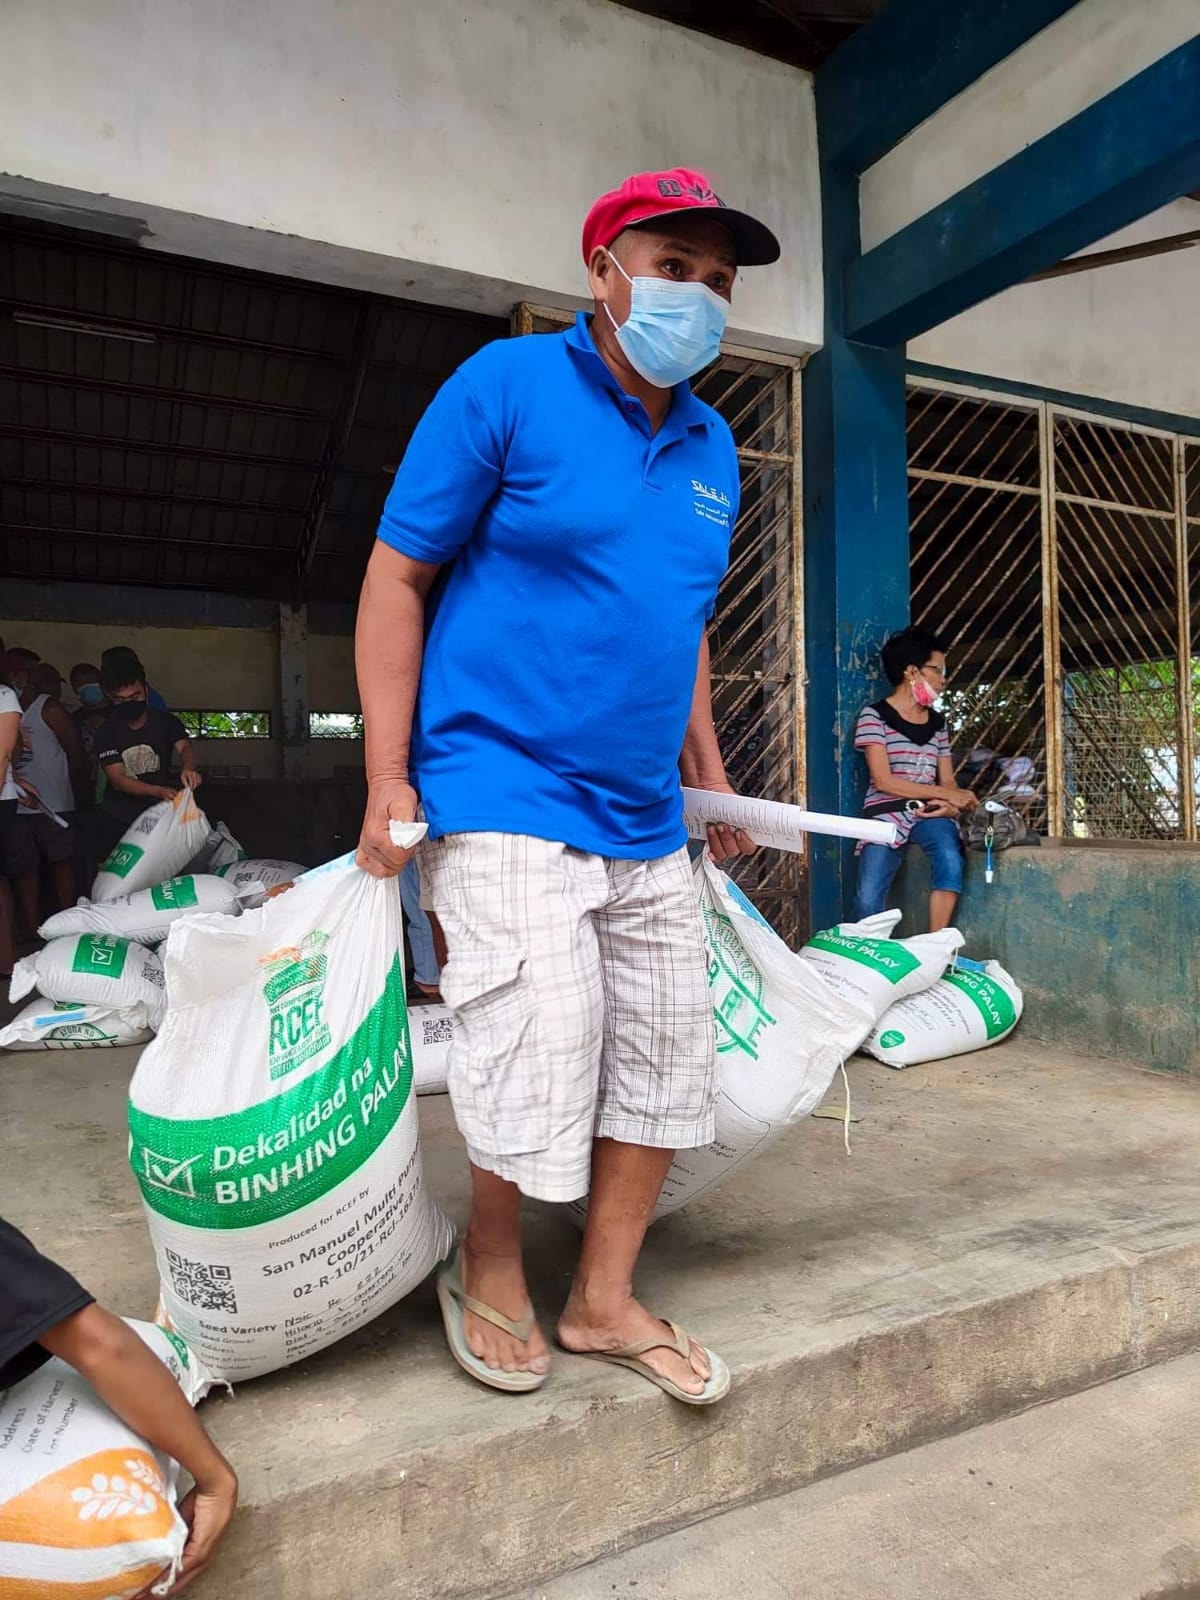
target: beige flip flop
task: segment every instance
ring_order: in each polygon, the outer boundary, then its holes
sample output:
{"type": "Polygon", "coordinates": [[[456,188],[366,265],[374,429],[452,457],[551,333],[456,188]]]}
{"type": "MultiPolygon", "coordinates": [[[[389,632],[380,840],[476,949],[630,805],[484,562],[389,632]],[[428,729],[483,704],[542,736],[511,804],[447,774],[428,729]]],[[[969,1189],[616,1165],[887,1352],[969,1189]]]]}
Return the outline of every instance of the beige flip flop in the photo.
{"type": "Polygon", "coordinates": [[[658,1372],[641,1358],[650,1350],[661,1348],[674,1350],[686,1360],[690,1359],[690,1338],[679,1325],[664,1319],[664,1326],[670,1329],[672,1338],[651,1337],[611,1351],[567,1351],[571,1354],[624,1367],[647,1379],[674,1398],[685,1404],[696,1406],[710,1405],[724,1397],[731,1387],[731,1377],[728,1367],[720,1357],[705,1347],[705,1352],[711,1367],[710,1377],[704,1389],[697,1394],[689,1393],[658,1372]]]}
{"type": "Polygon", "coordinates": [[[516,1322],[469,1295],[463,1287],[458,1252],[440,1272],[437,1281],[437,1292],[450,1351],[463,1370],[483,1384],[505,1392],[526,1393],[540,1388],[548,1373],[508,1372],[490,1367],[470,1350],[465,1334],[464,1311],[468,1311],[495,1326],[521,1343],[527,1341],[535,1326],[535,1316],[532,1307],[526,1317],[516,1322]]]}

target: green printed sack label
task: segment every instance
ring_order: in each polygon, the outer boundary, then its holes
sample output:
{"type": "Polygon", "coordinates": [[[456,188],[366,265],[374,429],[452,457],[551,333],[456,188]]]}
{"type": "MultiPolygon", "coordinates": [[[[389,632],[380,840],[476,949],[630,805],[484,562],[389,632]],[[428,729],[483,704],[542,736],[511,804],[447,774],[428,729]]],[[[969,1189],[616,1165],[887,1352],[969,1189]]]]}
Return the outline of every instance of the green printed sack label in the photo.
{"type": "Polygon", "coordinates": [[[375,1152],[395,1126],[411,1094],[412,1072],[400,958],[395,959],[383,992],[346,1045],[318,1070],[259,1105],[212,1119],[175,1120],[147,1114],[130,1106],[131,1164],[147,1205],[160,1215],[193,1227],[224,1230],[259,1226],[308,1206],[343,1184],[375,1152]]]}
{"type": "Polygon", "coordinates": [[[917,970],[921,964],[919,960],[897,940],[864,938],[841,934],[828,930],[814,935],[805,948],[848,959],[871,969],[895,985],[917,970]]]}
{"type": "Polygon", "coordinates": [[[105,1031],[95,1023],[63,1024],[53,1028],[45,1035],[48,1040],[65,1046],[69,1044],[90,1045],[115,1045],[117,1041],[116,1035],[105,1031]]]}
{"type": "Polygon", "coordinates": [[[122,976],[128,955],[129,945],[128,940],[105,934],[86,934],[78,938],[72,962],[72,971],[77,974],[85,974],[117,980],[122,976]]]}
{"type": "Polygon", "coordinates": [[[151,889],[151,898],[153,906],[160,911],[178,910],[197,905],[197,893],[194,878],[190,876],[168,879],[151,889]]]}
{"type": "Polygon", "coordinates": [[[718,1055],[734,1052],[757,1061],[762,1030],[775,1026],[776,1020],[765,1004],[763,978],[728,917],[709,904],[706,897],[702,906],[708,967],[707,974],[712,1004],[718,1055]]]}
{"type": "Polygon", "coordinates": [[[171,1329],[163,1327],[159,1330],[168,1341],[175,1352],[184,1371],[188,1371],[192,1365],[192,1355],[185,1341],[171,1329]]]}
{"type": "MultiPolygon", "coordinates": [[[[154,1244],[164,1316],[212,1375],[234,1383],[294,1364],[363,1326],[417,1286],[452,1249],[454,1231],[429,1192],[422,1169],[404,988],[402,911],[394,887],[345,864],[334,864],[231,929],[225,918],[188,916],[166,946],[165,982],[174,1002],[160,1031],[141,1056],[130,1087],[129,1154],[154,1244]]],[[[206,901],[204,877],[197,879],[201,905],[206,901]]]]}
{"type": "Polygon", "coordinates": [[[904,998],[889,1008],[865,1043],[865,1050],[893,1068],[901,1068],[945,1059],[978,1050],[1006,1038],[1019,1023],[1024,1001],[1019,985],[997,962],[988,962],[985,971],[953,970],[928,989],[904,998]]]}
{"type": "MultiPolygon", "coordinates": [[[[948,974],[943,981],[968,998],[977,1009],[984,1023],[988,1042],[1001,1037],[1014,1029],[1018,1020],[1018,1012],[1012,996],[1005,987],[986,974],[955,970],[948,974]]],[[[886,1037],[879,1042],[886,1046],[888,1042],[886,1037]]]]}
{"type": "Polygon", "coordinates": [[[141,847],[127,842],[120,842],[112,851],[100,869],[100,873],[108,873],[123,880],[128,877],[145,853],[141,847]]]}
{"type": "Polygon", "coordinates": [[[269,1043],[269,1071],[272,1079],[284,1076],[327,1048],[330,1042],[330,1031],[323,1015],[325,985],[328,977],[327,934],[319,929],[304,935],[299,947],[282,952],[266,967],[267,979],[263,986],[263,994],[270,1008],[269,1043]]]}

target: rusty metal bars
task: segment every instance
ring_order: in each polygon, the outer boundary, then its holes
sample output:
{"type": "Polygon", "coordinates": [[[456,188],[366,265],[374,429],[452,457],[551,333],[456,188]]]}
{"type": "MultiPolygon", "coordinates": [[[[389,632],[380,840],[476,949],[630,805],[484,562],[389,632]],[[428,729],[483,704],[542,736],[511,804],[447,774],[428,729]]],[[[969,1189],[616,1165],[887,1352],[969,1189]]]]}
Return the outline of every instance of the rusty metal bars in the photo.
{"type": "Polygon", "coordinates": [[[1050,836],[1191,841],[1197,837],[1199,663],[1193,653],[1200,594],[1200,446],[1170,433],[1059,406],[958,386],[915,380],[909,395],[910,514],[913,616],[947,633],[953,671],[947,699],[963,781],[1016,805],[1050,836]]]}
{"type": "Polygon", "coordinates": [[[1178,615],[1180,583],[1176,501],[1175,441],[1172,436],[1053,408],[1054,484],[1054,542],[1058,566],[1057,646],[1063,686],[1064,758],[1069,786],[1068,833],[1077,837],[1158,840],[1187,839],[1192,826],[1182,807],[1178,615]]]}
{"type": "Polygon", "coordinates": [[[1175,557],[1178,576],[1176,621],[1178,657],[1177,666],[1177,709],[1180,757],[1179,763],[1181,812],[1185,822],[1185,837],[1195,840],[1197,833],[1196,671],[1193,664],[1192,585],[1189,556],[1188,483],[1187,479],[1188,453],[1183,440],[1177,437],[1173,441],[1173,477],[1175,493],[1175,557]]]}
{"type": "Polygon", "coordinates": [[[908,418],[910,497],[911,607],[914,620],[934,626],[946,638],[951,672],[945,696],[963,781],[1020,806],[1037,828],[1047,829],[1049,760],[1042,622],[1046,606],[1041,545],[1044,519],[1041,425],[1036,406],[1020,401],[993,402],[973,393],[918,384],[910,388],[908,418]]]}
{"type": "Polygon", "coordinates": [[[1052,417],[1047,406],[1039,409],[1039,448],[1041,529],[1043,681],[1047,688],[1046,713],[1046,774],[1047,830],[1051,837],[1063,837],[1068,831],[1067,807],[1068,803],[1064,750],[1064,696],[1059,639],[1059,601],[1057,544],[1055,536],[1055,465],[1052,417]]]}

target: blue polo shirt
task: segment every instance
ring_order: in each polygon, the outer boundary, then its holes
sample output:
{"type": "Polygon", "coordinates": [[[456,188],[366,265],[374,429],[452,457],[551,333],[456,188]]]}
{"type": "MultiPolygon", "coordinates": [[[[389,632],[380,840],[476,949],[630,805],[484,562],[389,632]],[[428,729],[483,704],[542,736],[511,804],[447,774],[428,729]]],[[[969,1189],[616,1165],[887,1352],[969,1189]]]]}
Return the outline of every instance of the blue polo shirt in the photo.
{"type": "Polygon", "coordinates": [[[452,563],[429,627],[414,727],[413,770],[433,835],[493,830],[531,835],[618,859],[653,859],[684,844],[678,763],[691,705],[699,648],[724,570],[739,503],[738,462],[729,426],[682,383],[656,435],[641,402],[623,392],[594,347],[585,315],[568,332],[497,341],[474,354],[442,388],[415,430],[385,505],[378,536],[393,548],[424,563],[452,563]]]}

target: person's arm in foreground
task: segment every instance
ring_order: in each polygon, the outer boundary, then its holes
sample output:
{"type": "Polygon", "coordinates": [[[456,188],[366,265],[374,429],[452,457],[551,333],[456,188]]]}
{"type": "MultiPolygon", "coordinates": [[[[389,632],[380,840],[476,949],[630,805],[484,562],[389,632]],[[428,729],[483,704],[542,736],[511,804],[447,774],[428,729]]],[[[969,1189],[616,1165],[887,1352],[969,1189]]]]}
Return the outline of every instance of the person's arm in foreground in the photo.
{"type": "Polygon", "coordinates": [[[0,712],[0,786],[2,788],[10,768],[14,764],[20,745],[20,729],[21,715],[19,710],[0,712]]]}
{"type": "Polygon", "coordinates": [[[388,821],[415,821],[418,802],[409,765],[412,727],[423,658],[425,604],[439,569],[456,558],[502,479],[504,448],[489,418],[497,411],[496,395],[485,408],[467,372],[483,358],[485,364],[496,359],[485,350],[442,386],[412,435],[385,505],[360,597],[356,634],[356,671],[363,719],[368,800],[357,856],[359,866],[380,878],[397,875],[414,852],[393,847],[388,836],[388,821]]]}
{"type": "Polygon", "coordinates": [[[358,864],[378,878],[398,874],[413,852],[391,845],[388,833],[389,820],[412,822],[416,817],[418,798],[410,780],[409,759],[412,725],[423,654],[425,602],[438,571],[438,565],[415,560],[377,540],[369,562],[359,604],[356,634],[356,672],[363,716],[368,800],[357,856],[358,864]]]}
{"type": "Polygon", "coordinates": [[[923,814],[926,818],[939,817],[957,818],[963,811],[973,809],[979,802],[972,790],[958,788],[956,781],[952,757],[947,754],[938,757],[938,786],[943,793],[967,798],[952,799],[934,798],[926,804],[923,814]]]}
{"type": "Polygon", "coordinates": [[[938,762],[938,784],[946,793],[949,798],[949,803],[961,810],[972,810],[979,804],[978,797],[971,789],[960,787],[957,782],[952,754],[939,755],[938,762]]]}
{"type": "Polygon", "coordinates": [[[155,1449],[177,1460],[196,1483],[180,1505],[180,1513],[189,1528],[180,1575],[170,1594],[177,1594],[210,1565],[237,1506],[238,1484],[234,1471],[207,1433],[169,1371],[123,1321],[94,1303],[68,1317],[38,1338],[40,1345],[76,1369],[117,1416],[155,1449]]]}
{"type": "Polygon", "coordinates": [[[126,771],[123,763],[118,761],[105,764],[103,770],[110,786],[120,792],[131,795],[158,801],[165,800],[171,801],[175,799],[176,791],[168,787],[146,783],[129,775],[126,771]]]}
{"type": "MultiPolygon", "coordinates": [[[[679,764],[683,786],[730,794],[736,792],[728,780],[720,750],[713,717],[709,643],[706,635],[701,639],[692,704],[679,764]]],[[[724,824],[714,824],[708,828],[709,850],[718,864],[742,854],[752,854],[758,847],[748,834],[724,824]]]]}
{"type": "Polygon", "coordinates": [[[202,776],[197,769],[195,748],[190,739],[185,737],[176,741],[173,748],[181,763],[180,778],[183,786],[193,790],[201,784],[202,776]]]}
{"type": "Polygon", "coordinates": [[[86,805],[90,787],[90,771],[75,722],[56,699],[47,699],[42,706],[42,720],[58,740],[67,758],[70,781],[76,805],[86,805]]]}
{"type": "Polygon", "coordinates": [[[944,803],[956,812],[972,808],[977,802],[972,792],[958,787],[954,781],[952,764],[947,756],[939,758],[938,768],[939,784],[932,785],[899,778],[892,773],[885,748],[881,743],[864,746],[864,754],[872,783],[879,792],[903,799],[917,799],[925,802],[944,803]],[[943,763],[946,763],[947,771],[943,774],[943,763]]]}

